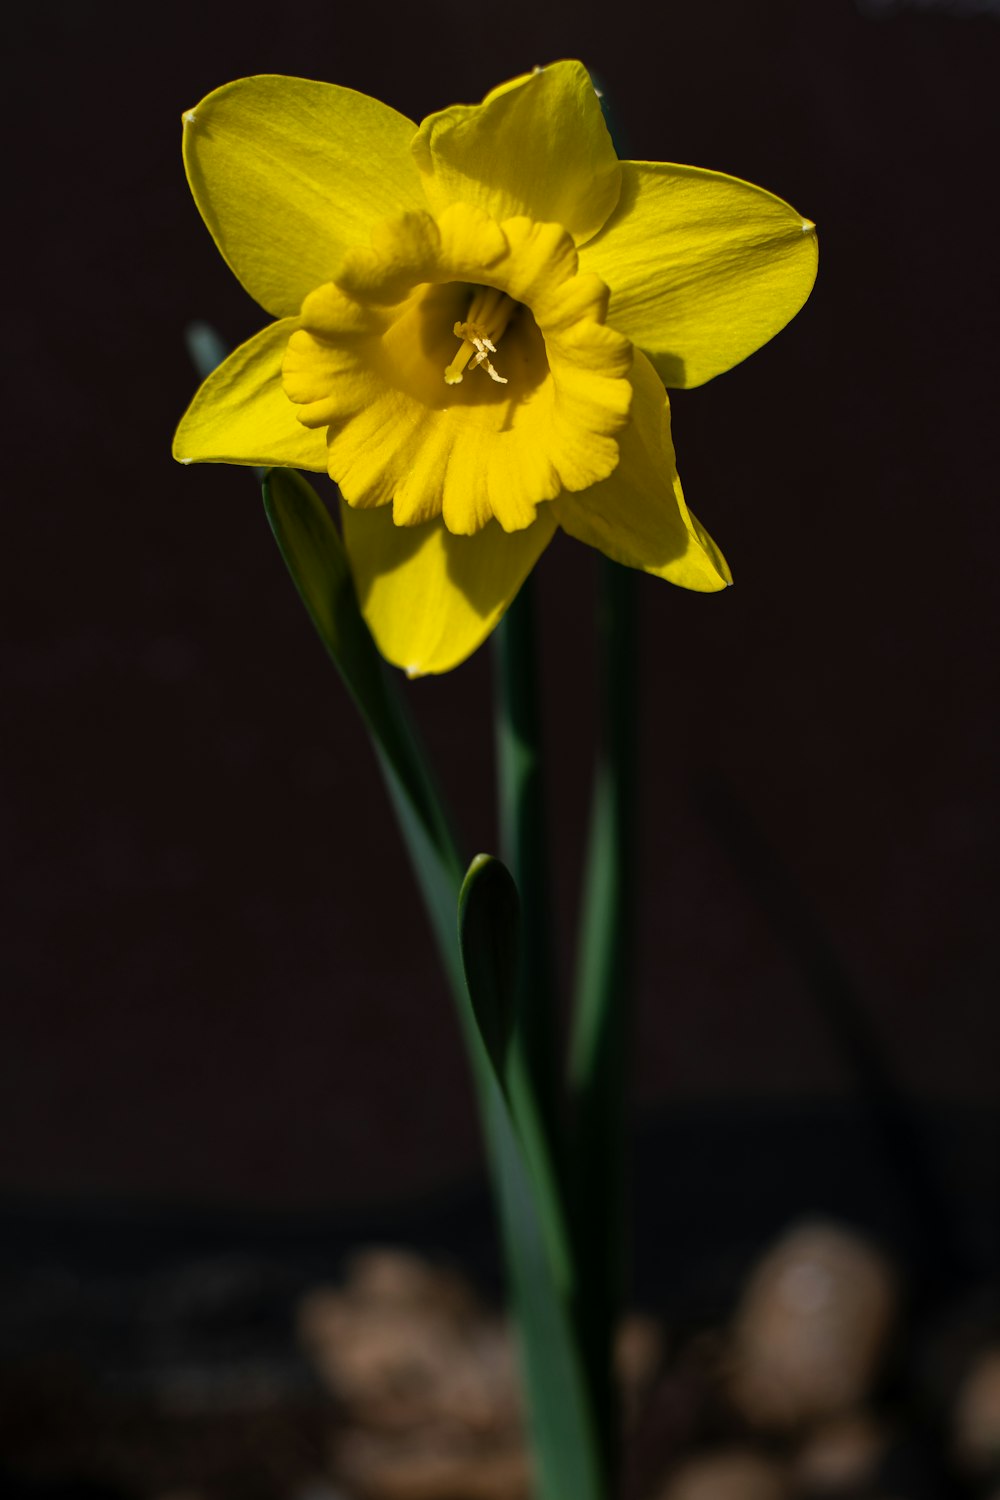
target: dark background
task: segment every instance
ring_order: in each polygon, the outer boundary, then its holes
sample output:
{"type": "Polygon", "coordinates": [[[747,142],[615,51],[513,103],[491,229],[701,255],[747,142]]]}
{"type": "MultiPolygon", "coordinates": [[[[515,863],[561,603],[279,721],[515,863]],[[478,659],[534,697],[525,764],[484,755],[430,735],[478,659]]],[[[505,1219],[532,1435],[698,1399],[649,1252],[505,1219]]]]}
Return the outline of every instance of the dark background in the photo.
{"type": "MultiPolygon", "coordinates": [[[[737,1236],[741,1203],[782,1213],[832,1203],[860,1162],[870,1102],[817,997],[817,931],[843,967],[873,1046],[930,1144],[975,1261],[995,1249],[1000,1028],[993,898],[985,875],[995,836],[993,750],[997,510],[997,175],[1000,24],[996,16],[837,0],[539,4],[175,5],[149,10],[67,0],[20,15],[6,81],[7,366],[5,715],[0,1204],[9,1226],[105,1212],[373,1213],[383,1205],[437,1202],[479,1174],[479,1144],[456,1029],[414,888],[363,731],[286,578],[249,472],[172,463],[170,434],[196,383],[182,337],[189,319],[209,319],[234,344],[265,322],[222,263],[190,200],[180,161],[180,113],[227,79],[265,70],[323,78],[377,95],[414,119],[557,56],[580,56],[603,80],[635,157],[689,162],[760,181],[819,224],[821,263],[816,292],[790,328],[738,370],[675,400],[674,435],[688,499],[728,554],[737,587],[705,598],[642,580],[642,889],[635,1098],[647,1141],[641,1192],[672,1223],[702,1212],[737,1236]],[[782,1131],[800,1151],[783,1178],[782,1131]]],[[[538,569],[560,945],[568,966],[592,760],[594,554],[560,537],[538,569]]],[[[473,853],[494,843],[489,648],[453,674],[409,690],[473,853]]]]}

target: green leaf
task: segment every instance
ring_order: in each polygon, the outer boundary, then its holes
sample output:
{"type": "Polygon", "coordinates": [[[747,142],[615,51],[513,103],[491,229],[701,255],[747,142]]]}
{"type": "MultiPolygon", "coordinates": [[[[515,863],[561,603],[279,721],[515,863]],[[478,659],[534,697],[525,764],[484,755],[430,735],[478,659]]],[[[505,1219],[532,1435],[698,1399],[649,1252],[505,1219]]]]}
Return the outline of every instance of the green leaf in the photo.
{"type": "Polygon", "coordinates": [[[203,321],[193,321],[184,329],[184,337],[188,353],[201,379],[206,379],[226,358],[230,350],[213,326],[203,321]]]}
{"type": "Polygon", "coordinates": [[[464,986],[454,926],[454,911],[464,869],[448,818],[398,690],[378,652],[359,609],[345,549],[331,515],[311,485],[294,470],[271,469],[262,480],[265,509],[280,550],[308,614],[358,708],[369,730],[453,988],[464,996],[464,986]]]}
{"type": "Polygon", "coordinates": [[[491,1066],[475,1068],[499,1211],[511,1291],[518,1321],[539,1491],[544,1500],[601,1500],[605,1493],[600,1439],[572,1312],[574,1287],[562,1209],[528,1072],[512,1038],[518,966],[518,899],[515,885],[502,863],[487,856],[477,856],[465,877],[459,904],[459,934],[472,1014],[479,1028],[480,1058],[491,1066]]]}

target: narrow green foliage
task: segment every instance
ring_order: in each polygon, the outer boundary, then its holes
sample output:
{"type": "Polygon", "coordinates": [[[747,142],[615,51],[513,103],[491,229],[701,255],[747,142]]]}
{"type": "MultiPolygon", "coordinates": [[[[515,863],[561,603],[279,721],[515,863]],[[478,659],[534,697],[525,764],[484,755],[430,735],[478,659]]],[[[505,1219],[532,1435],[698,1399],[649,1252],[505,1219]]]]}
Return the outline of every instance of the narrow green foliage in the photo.
{"type": "Polygon", "coordinates": [[[471,1009],[479,1027],[480,1053],[492,1066],[475,1070],[522,1350],[527,1400],[537,1464],[537,1487],[542,1500],[604,1500],[599,1433],[572,1314],[573,1277],[560,1200],[551,1169],[532,1084],[512,1035],[518,964],[519,906],[516,887],[502,863],[481,855],[471,865],[462,888],[458,916],[459,938],[471,1009]]]}
{"type": "Polygon", "coordinates": [[[624,1300],[627,1191],[625,1179],[627,1074],[633,1021],[633,988],[637,668],[638,640],[634,573],[606,559],[602,563],[599,632],[601,686],[599,743],[584,886],[570,1062],[570,1087],[573,1116],[572,1224],[580,1278],[577,1318],[597,1410],[605,1414],[605,1461],[610,1473],[616,1468],[618,1440],[617,1401],[612,1375],[613,1338],[624,1300]]]}
{"type": "Polygon", "coordinates": [[[361,614],[342,541],[329,512],[310,484],[293,470],[273,469],[265,475],[262,486],[266,513],[281,552],[307,612],[359,710],[372,739],[453,987],[465,993],[454,935],[454,913],[463,867],[447,814],[396,685],[384,666],[361,614]]]}
{"type": "Polygon", "coordinates": [[[502,857],[511,869],[522,901],[521,954],[515,1003],[518,1046],[558,1170],[561,1158],[561,1070],[558,1059],[556,970],[551,933],[551,881],[547,854],[538,639],[533,578],[529,576],[494,635],[495,704],[498,808],[502,857]]]}
{"type": "Polygon", "coordinates": [[[202,380],[206,379],[226,358],[231,351],[213,326],[203,321],[192,321],[183,331],[188,354],[202,380]]]}

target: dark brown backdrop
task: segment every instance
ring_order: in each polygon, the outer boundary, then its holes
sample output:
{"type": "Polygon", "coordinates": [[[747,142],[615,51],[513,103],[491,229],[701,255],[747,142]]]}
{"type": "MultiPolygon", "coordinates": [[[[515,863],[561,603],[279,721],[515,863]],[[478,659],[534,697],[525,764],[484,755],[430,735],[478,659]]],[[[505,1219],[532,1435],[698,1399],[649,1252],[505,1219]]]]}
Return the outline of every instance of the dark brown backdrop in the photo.
{"type": "MultiPolygon", "coordinates": [[[[853,1087],[808,991],[695,792],[709,767],[760,828],[839,949],[903,1086],[922,1104],[987,1105],[1000,1082],[994,906],[984,878],[994,825],[992,751],[996,510],[996,107],[1000,22],[901,8],[877,20],[844,0],[716,0],[716,4],[415,4],[266,7],[180,3],[150,11],[65,0],[21,19],[6,89],[8,437],[6,441],[5,838],[0,1194],[279,1205],[373,1202],[441,1187],[473,1170],[479,1155],[457,1036],[421,914],[362,731],[285,577],[250,475],[225,468],[181,469],[169,459],[170,432],[195,383],[182,344],[186,320],[207,317],[234,343],[264,321],[219,260],[187,194],[180,161],[180,113],[218,83],[256,70],[307,74],[372,92],[415,118],[555,56],[579,55],[603,78],[636,156],[694,162],[758,180],[819,222],[822,267],[815,295],[792,327],[742,368],[675,402],[675,439],[689,500],[728,552],[738,586],[706,599],[643,583],[643,898],[637,1097],[641,1104],[845,1097],[853,1087]]],[[[568,955],[590,764],[592,556],[567,541],[540,566],[561,940],[568,955]]],[[[452,676],[415,685],[412,695],[474,851],[493,845],[488,650],[452,676]]]]}

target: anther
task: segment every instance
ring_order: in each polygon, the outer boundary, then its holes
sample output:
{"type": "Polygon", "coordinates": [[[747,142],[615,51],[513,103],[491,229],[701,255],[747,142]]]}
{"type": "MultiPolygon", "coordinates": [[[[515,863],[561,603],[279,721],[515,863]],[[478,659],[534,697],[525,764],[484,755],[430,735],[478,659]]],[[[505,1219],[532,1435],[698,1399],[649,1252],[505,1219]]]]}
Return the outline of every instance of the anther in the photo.
{"type": "Polygon", "coordinates": [[[461,383],[466,366],[473,369],[484,367],[491,379],[500,384],[508,383],[507,378],[500,375],[488,356],[496,353],[496,342],[505,330],[516,305],[512,300],[496,288],[485,287],[477,290],[469,309],[468,319],[454,323],[453,334],[463,341],[455,357],[444,372],[445,382],[451,385],[461,383]]]}

